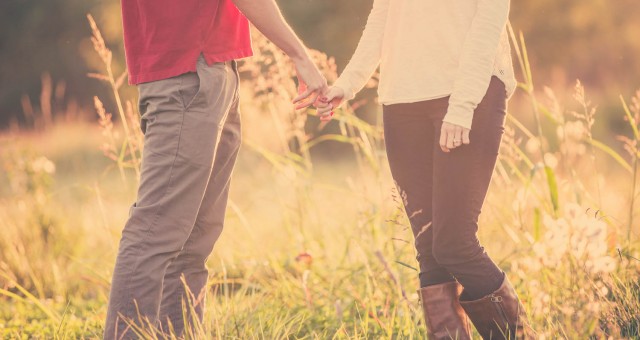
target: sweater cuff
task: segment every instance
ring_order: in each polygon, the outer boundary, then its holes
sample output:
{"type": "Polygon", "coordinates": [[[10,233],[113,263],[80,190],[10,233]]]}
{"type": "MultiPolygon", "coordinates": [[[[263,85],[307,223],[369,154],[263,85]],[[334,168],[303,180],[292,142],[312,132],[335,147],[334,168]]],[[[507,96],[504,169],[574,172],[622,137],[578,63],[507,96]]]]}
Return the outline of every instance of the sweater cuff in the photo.
{"type": "Polygon", "coordinates": [[[355,95],[354,91],[351,86],[350,87],[347,81],[346,81],[342,78],[338,78],[334,84],[332,85],[341,89],[342,89],[345,95],[343,102],[346,102],[351,100],[355,98],[355,95]]]}
{"type": "Polygon", "coordinates": [[[464,128],[471,129],[472,125],[473,115],[473,111],[469,112],[469,111],[463,108],[451,107],[451,105],[448,111],[443,120],[445,122],[463,127],[464,128]]]}

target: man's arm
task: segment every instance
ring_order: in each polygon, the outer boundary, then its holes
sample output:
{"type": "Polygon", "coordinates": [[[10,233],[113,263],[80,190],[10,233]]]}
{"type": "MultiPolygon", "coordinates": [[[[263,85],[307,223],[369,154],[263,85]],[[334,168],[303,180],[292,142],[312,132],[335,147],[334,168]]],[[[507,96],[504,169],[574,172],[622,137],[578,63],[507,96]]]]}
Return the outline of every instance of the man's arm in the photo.
{"type": "Polygon", "coordinates": [[[283,18],[279,9],[274,0],[233,0],[238,9],[252,22],[255,27],[286,54],[291,58],[295,65],[299,79],[307,86],[306,90],[295,99],[293,103],[299,103],[303,101],[311,105],[327,88],[327,84],[326,80],[311,60],[306,48],[283,18]],[[304,101],[308,98],[314,99],[309,101],[304,101]]]}

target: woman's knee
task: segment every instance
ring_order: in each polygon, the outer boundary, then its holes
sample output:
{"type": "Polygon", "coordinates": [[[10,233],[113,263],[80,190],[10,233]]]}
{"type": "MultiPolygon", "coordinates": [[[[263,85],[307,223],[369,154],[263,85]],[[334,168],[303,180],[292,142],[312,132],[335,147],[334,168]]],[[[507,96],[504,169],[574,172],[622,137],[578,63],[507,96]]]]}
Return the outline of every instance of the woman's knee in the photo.
{"type": "Polygon", "coordinates": [[[433,257],[440,265],[444,266],[457,265],[471,262],[479,256],[484,255],[484,248],[478,243],[477,238],[474,240],[465,240],[461,238],[456,240],[450,240],[444,241],[434,237],[434,243],[432,249],[432,253],[433,257]]]}

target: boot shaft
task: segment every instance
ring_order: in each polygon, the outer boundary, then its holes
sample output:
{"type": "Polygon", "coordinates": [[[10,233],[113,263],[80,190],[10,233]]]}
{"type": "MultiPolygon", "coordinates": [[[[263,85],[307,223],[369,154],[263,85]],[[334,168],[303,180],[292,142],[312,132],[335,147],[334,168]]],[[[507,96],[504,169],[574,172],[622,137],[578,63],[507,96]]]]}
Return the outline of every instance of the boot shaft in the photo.
{"type": "Polygon", "coordinates": [[[496,291],[478,300],[472,301],[459,301],[462,307],[471,320],[483,339],[534,339],[534,333],[529,325],[525,310],[519,300],[514,288],[505,276],[503,283],[496,291]]]}
{"type": "Polygon", "coordinates": [[[447,283],[430,286],[419,289],[418,292],[420,298],[427,330],[427,336],[429,340],[442,340],[446,339],[471,340],[471,335],[470,326],[466,315],[459,302],[459,298],[462,291],[462,286],[456,282],[447,283]]]}

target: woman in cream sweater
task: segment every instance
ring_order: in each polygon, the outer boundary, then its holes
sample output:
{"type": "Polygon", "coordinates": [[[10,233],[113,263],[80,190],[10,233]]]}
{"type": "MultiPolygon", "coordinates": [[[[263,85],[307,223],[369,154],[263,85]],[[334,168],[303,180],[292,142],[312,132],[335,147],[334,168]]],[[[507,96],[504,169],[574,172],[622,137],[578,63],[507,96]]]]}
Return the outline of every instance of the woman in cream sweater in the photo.
{"type": "Polygon", "coordinates": [[[515,291],[503,272],[489,257],[477,238],[478,218],[491,178],[498,154],[506,111],[506,102],[516,87],[506,26],[509,12],[509,0],[374,0],[374,4],[362,37],[353,57],[339,78],[321,100],[317,110],[323,120],[328,120],[341,101],[353,99],[380,65],[379,101],[383,104],[384,131],[389,164],[412,226],[420,271],[420,295],[429,339],[470,339],[469,318],[484,339],[531,337],[532,331],[527,325],[525,313],[515,291]]]}

